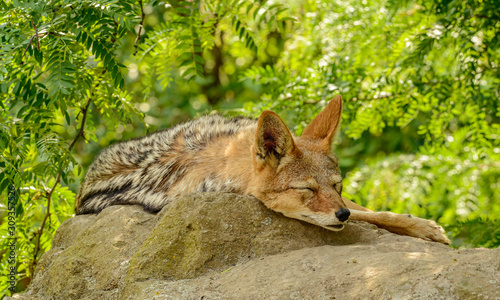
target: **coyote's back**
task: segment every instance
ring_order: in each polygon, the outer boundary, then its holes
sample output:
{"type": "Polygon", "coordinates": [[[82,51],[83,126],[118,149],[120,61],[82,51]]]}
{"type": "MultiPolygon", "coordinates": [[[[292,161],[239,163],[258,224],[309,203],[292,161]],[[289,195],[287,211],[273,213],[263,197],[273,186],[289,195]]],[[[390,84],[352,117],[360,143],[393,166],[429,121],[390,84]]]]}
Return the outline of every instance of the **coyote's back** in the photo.
{"type": "Polygon", "coordinates": [[[108,206],[122,204],[140,204],[148,211],[157,212],[171,199],[182,193],[187,193],[197,191],[237,191],[239,186],[215,170],[207,170],[207,166],[213,165],[213,159],[220,153],[216,152],[222,143],[226,143],[249,131],[254,132],[257,125],[257,120],[245,118],[238,118],[226,119],[217,115],[209,115],[144,137],[114,144],[101,152],[90,167],[76,199],[76,214],[96,213],[108,206]],[[203,172],[203,176],[191,176],[197,172],[203,172]]]}

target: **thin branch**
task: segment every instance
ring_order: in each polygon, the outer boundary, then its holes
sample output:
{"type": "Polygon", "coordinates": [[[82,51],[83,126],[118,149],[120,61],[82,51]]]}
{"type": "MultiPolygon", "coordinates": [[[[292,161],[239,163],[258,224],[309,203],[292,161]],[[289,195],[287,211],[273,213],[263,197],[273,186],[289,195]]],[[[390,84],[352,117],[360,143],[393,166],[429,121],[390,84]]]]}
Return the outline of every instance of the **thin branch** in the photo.
{"type": "Polygon", "coordinates": [[[34,18],[30,17],[31,21],[31,23],[35,31],[35,33],[30,39],[22,55],[21,60],[21,64],[23,64],[23,59],[25,55],[25,54],[31,45],[32,45],[34,38],[36,38],[38,51],[40,52],[39,39],[49,34],[57,36],[62,36],[56,33],[52,32],[51,32],[39,34],[38,31],[38,30],[34,24],[33,19],[34,18]]]}
{"type": "Polygon", "coordinates": [[[37,47],[40,52],[39,40],[38,31],[36,27],[33,22],[33,18],[31,17],[30,16],[31,20],[31,23],[33,27],[35,30],[35,35],[37,42],[37,47]]]}
{"type": "Polygon", "coordinates": [[[79,137],[83,137],[84,133],[84,128],[88,111],[88,109],[92,101],[89,97],[86,105],[85,108],[82,109],[82,117],[81,126],[79,130],[79,131],[70,145],[68,149],[68,151],[71,151],[77,141],[77,140],[79,137]]]}
{"type": "MultiPolygon", "coordinates": [[[[51,190],[46,194],[47,200],[47,210],[45,216],[39,229],[37,235],[37,240],[33,257],[33,262],[30,266],[31,272],[29,273],[33,274],[37,263],[37,258],[40,248],[41,237],[44,231],[45,225],[51,214],[50,209],[51,200],[53,192],[54,192],[56,187],[60,182],[63,170],[64,169],[60,168],[55,182],[51,190]]],[[[92,98],[88,98],[85,108],[81,109],[82,115],[82,119],[80,128],[77,134],[74,138],[68,149],[68,153],[71,151],[79,138],[84,136],[84,132],[85,124],[89,107],[91,102],[92,102],[92,98]]]]}
{"type": "Polygon", "coordinates": [[[25,49],[25,50],[22,55],[21,60],[21,64],[23,64],[23,60],[24,56],[28,49],[32,44],[33,40],[35,37],[35,35],[33,35],[30,39],[26,48],[25,49]]]}
{"type": "Polygon", "coordinates": [[[138,42],[140,38],[144,20],[145,16],[143,8],[143,5],[142,0],[139,0],[139,2],[141,10],[141,20],[139,24],[139,27],[137,36],[134,43],[134,47],[135,49],[133,55],[136,56],[138,49],[138,42]]]}
{"type": "Polygon", "coordinates": [[[115,21],[114,20],[115,31],[113,33],[113,38],[111,38],[112,45],[113,44],[115,44],[117,35],[118,28],[119,24],[115,21]]]}
{"type": "Polygon", "coordinates": [[[497,18],[484,15],[477,14],[472,17],[474,17],[479,18],[492,20],[499,21],[500,19],[500,18],[497,18]]]}

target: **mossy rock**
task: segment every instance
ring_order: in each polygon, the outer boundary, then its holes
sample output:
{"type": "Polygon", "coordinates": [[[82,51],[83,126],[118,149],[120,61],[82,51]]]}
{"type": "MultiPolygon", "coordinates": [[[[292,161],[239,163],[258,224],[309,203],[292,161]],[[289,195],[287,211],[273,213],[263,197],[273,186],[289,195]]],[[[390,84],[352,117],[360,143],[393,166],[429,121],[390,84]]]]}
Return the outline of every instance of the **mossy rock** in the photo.
{"type": "Polygon", "coordinates": [[[165,208],[160,214],[164,215],[150,235],[132,258],[127,278],[128,282],[142,281],[150,278],[171,279],[193,278],[202,274],[209,270],[220,270],[256,257],[260,257],[308,247],[314,247],[322,245],[334,245],[349,244],[373,239],[376,235],[373,231],[371,237],[361,233],[353,223],[342,232],[331,232],[320,227],[285,217],[268,209],[255,198],[232,194],[203,193],[185,196],[165,208]]]}

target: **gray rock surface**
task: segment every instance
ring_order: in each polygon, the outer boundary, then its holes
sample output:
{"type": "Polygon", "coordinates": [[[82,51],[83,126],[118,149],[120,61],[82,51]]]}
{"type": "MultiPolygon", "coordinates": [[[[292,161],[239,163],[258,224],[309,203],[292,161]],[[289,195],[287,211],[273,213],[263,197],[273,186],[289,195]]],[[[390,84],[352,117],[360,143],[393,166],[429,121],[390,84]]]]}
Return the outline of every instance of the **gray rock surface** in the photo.
{"type": "Polygon", "coordinates": [[[149,214],[137,206],[116,206],[105,209],[98,215],[82,215],[68,220],[60,226],[53,241],[52,249],[42,256],[33,281],[26,293],[12,297],[16,299],[500,299],[500,249],[478,249],[454,250],[445,245],[393,234],[366,223],[349,223],[343,231],[332,232],[310,224],[284,217],[267,209],[255,198],[233,194],[202,193],[184,196],[167,206],[157,215],[149,214]]]}

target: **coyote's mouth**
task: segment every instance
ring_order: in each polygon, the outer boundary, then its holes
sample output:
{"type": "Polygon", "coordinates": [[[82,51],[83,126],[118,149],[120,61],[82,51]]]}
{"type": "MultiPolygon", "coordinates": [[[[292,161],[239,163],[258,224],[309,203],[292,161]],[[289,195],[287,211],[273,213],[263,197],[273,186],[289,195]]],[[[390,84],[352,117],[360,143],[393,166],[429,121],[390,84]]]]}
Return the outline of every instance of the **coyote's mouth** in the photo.
{"type": "Polygon", "coordinates": [[[337,231],[342,231],[340,230],[344,229],[345,225],[343,224],[337,224],[333,225],[329,225],[323,226],[330,230],[337,231]]]}
{"type": "Polygon", "coordinates": [[[329,230],[336,231],[340,231],[344,229],[345,225],[345,223],[340,223],[328,225],[324,225],[324,223],[323,222],[319,222],[316,220],[304,214],[299,217],[293,216],[294,217],[312,224],[320,226],[329,230]]]}

